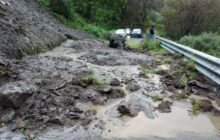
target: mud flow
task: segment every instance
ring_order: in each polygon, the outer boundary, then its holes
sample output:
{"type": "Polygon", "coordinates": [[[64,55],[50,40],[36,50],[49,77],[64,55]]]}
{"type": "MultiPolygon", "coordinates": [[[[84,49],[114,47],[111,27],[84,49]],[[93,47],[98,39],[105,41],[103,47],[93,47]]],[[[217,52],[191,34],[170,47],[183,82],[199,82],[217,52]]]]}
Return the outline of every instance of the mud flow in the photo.
{"type": "Polygon", "coordinates": [[[0,99],[1,111],[0,115],[1,119],[0,139],[9,140],[13,138],[20,140],[27,139],[52,140],[92,140],[104,140],[102,139],[117,140],[127,139],[136,140],[183,140],[187,139],[200,140],[220,140],[219,132],[220,128],[219,109],[218,99],[215,93],[219,89],[210,87],[201,80],[191,80],[183,85],[177,83],[176,78],[185,72],[182,72],[173,74],[174,68],[184,65],[172,63],[161,63],[162,59],[151,56],[145,53],[140,53],[129,51],[108,48],[108,42],[96,39],[75,40],[68,40],[58,47],[51,51],[33,56],[28,56],[20,60],[15,60],[10,63],[10,71],[5,69],[7,67],[0,64],[0,79],[4,78],[4,83],[0,82],[0,92],[4,93],[0,99]],[[16,76],[5,79],[11,70],[16,76]],[[192,94],[186,96],[185,90],[192,94]],[[199,98],[202,103],[196,103],[199,98]]]}

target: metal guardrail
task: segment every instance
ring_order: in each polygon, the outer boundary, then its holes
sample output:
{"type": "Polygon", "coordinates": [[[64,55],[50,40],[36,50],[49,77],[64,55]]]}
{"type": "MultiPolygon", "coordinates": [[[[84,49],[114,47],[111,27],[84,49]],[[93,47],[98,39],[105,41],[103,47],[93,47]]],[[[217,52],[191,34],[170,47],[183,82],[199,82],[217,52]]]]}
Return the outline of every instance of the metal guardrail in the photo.
{"type": "Polygon", "coordinates": [[[204,53],[193,49],[189,47],[182,45],[170,40],[160,37],[156,36],[156,38],[159,42],[161,46],[167,50],[172,53],[176,53],[176,52],[180,53],[193,60],[196,62],[196,69],[207,77],[215,82],[219,85],[220,85],[220,59],[218,58],[204,53]]]}

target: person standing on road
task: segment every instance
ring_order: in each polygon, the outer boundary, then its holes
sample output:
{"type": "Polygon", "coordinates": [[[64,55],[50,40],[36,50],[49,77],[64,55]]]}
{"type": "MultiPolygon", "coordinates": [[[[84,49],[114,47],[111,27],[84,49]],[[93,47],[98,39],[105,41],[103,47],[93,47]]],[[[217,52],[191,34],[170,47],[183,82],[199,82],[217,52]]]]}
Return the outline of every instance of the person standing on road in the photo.
{"type": "Polygon", "coordinates": [[[154,26],[153,24],[150,28],[149,32],[149,36],[150,40],[154,40],[154,26]]]}

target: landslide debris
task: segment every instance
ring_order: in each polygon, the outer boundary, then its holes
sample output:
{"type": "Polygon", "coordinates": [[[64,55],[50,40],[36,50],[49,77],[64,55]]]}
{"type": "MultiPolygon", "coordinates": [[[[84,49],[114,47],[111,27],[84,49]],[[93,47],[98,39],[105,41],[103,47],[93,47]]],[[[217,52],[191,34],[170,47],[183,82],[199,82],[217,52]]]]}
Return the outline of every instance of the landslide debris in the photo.
{"type": "Polygon", "coordinates": [[[85,33],[81,31],[75,30],[70,29],[61,24],[52,16],[48,14],[46,10],[42,9],[35,0],[1,0],[0,5],[0,51],[10,57],[15,58],[19,58],[27,54],[35,54],[46,51],[59,45],[68,38],[77,39],[87,38],[92,36],[85,33]]]}

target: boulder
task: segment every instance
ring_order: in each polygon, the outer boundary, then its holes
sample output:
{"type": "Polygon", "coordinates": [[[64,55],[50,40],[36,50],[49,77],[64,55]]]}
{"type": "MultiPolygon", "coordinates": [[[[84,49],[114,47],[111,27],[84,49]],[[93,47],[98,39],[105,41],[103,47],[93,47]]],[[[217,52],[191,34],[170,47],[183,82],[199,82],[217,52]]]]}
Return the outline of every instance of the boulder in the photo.
{"type": "Polygon", "coordinates": [[[154,113],[154,108],[151,103],[151,102],[146,99],[148,98],[143,97],[139,97],[135,95],[131,95],[127,101],[125,100],[121,101],[119,104],[112,107],[105,112],[108,116],[113,117],[120,117],[124,115],[125,115],[129,116],[134,117],[138,116],[139,112],[144,112],[144,113],[147,117],[151,119],[155,118],[154,113]]]}
{"type": "Polygon", "coordinates": [[[171,112],[171,108],[172,102],[168,101],[163,101],[158,105],[157,110],[162,113],[170,113],[171,112]]]}
{"type": "Polygon", "coordinates": [[[119,79],[115,78],[110,82],[111,87],[112,86],[120,86],[121,83],[119,79]]]}
{"type": "Polygon", "coordinates": [[[11,82],[6,84],[0,88],[0,106],[7,107],[18,108],[25,102],[27,98],[37,91],[39,89],[34,85],[26,82],[20,81],[16,82],[11,82]]]}
{"type": "Polygon", "coordinates": [[[213,110],[214,108],[211,101],[206,99],[202,99],[204,100],[201,100],[201,104],[199,110],[203,112],[209,112],[213,110]]]}
{"type": "Polygon", "coordinates": [[[112,48],[124,48],[125,44],[125,38],[122,37],[115,34],[110,34],[109,37],[109,43],[110,41],[109,47],[112,48]]]}
{"type": "Polygon", "coordinates": [[[128,90],[133,92],[136,91],[137,91],[141,88],[139,84],[135,81],[132,81],[128,83],[127,88],[128,90]]]}

